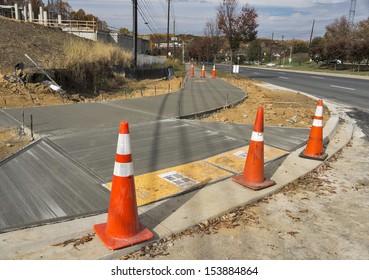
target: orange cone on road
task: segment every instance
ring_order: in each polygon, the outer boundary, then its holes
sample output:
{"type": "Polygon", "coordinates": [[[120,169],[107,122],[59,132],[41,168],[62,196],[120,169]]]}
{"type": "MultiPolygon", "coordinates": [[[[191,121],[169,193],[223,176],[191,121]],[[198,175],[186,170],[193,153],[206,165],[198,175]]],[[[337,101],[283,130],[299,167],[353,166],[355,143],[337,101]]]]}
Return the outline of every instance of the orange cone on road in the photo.
{"type": "Polygon", "coordinates": [[[201,72],[201,76],[199,77],[204,78],[205,78],[205,67],[203,64],[201,72]]]}
{"type": "Polygon", "coordinates": [[[194,66],[192,63],[190,71],[190,77],[194,77],[194,66]]]}
{"type": "Polygon", "coordinates": [[[114,250],[147,240],[153,237],[153,233],[139,223],[135,189],[132,159],[130,141],[128,122],[121,122],[117,147],[116,157],[113,175],[113,179],[109,205],[107,223],[98,224],[94,225],[93,229],[108,249],[114,250]]]}
{"type": "Polygon", "coordinates": [[[324,153],[323,142],[323,101],[319,99],[315,114],[312,126],[307,144],[305,150],[301,152],[299,156],[305,158],[311,159],[320,160],[324,161],[328,155],[324,153]]]}
{"type": "Polygon", "coordinates": [[[212,74],[212,78],[216,78],[216,72],[215,63],[213,66],[212,74]]]}
{"type": "Polygon", "coordinates": [[[263,108],[259,107],[254,125],[254,128],[252,134],[243,174],[234,176],[233,175],[232,180],[244,186],[254,190],[259,190],[275,185],[275,181],[271,180],[265,179],[264,174],[264,140],[263,135],[264,129],[264,125],[263,108]]]}

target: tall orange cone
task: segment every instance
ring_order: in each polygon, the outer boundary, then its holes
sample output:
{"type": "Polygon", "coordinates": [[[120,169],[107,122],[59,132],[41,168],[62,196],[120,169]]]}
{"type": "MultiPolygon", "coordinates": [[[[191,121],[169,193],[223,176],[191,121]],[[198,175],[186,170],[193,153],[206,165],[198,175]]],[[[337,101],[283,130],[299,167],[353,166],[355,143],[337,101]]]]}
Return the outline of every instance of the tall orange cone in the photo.
{"type": "Polygon", "coordinates": [[[192,63],[190,71],[190,77],[194,77],[194,66],[192,63]]]}
{"type": "Polygon", "coordinates": [[[215,63],[213,66],[212,74],[212,78],[216,78],[216,72],[215,63]]]}
{"type": "Polygon", "coordinates": [[[264,137],[263,139],[264,126],[263,107],[259,107],[255,121],[248,152],[245,165],[243,175],[237,175],[232,177],[233,181],[234,181],[244,186],[254,190],[259,190],[275,185],[275,181],[271,180],[265,179],[264,174],[264,137]]]}
{"type": "Polygon", "coordinates": [[[153,237],[153,233],[139,223],[135,189],[133,169],[128,122],[121,122],[117,147],[115,163],[113,174],[113,179],[109,205],[107,223],[98,224],[94,225],[93,229],[101,240],[110,250],[114,250],[147,240],[153,237]]]}
{"type": "Polygon", "coordinates": [[[328,155],[324,153],[323,144],[323,101],[319,99],[315,114],[308,141],[305,150],[302,151],[299,156],[305,158],[319,160],[324,161],[328,155]]]}
{"type": "Polygon", "coordinates": [[[201,72],[201,76],[199,77],[204,78],[205,78],[205,67],[203,64],[201,72]]]}

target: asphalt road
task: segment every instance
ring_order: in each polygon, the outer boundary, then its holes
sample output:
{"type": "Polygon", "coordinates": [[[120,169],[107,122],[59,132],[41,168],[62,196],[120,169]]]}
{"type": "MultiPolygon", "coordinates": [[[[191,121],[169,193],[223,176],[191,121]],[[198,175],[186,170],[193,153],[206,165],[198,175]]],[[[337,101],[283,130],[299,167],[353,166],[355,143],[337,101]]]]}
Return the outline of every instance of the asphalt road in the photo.
{"type": "MultiPolygon", "coordinates": [[[[239,72],[240,76],[246,77],[295,90],[307,93],[317,97],[361,110],[369,111],[369,90],[369,79],[350,78],[346,77],[338,76],[325,75],[321,73],[306,73],[285,71],[282,69],[267,69],[241,66],[239,72]]],[[[219,66],[220,69],[228,70],[230,66],[219,66]]]]}

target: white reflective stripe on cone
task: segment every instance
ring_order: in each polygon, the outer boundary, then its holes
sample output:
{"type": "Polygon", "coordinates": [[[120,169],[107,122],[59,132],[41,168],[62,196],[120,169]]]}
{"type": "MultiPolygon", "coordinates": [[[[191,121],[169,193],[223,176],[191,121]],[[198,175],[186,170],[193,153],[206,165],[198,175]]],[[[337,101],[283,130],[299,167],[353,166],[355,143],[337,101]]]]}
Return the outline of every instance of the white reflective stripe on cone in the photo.
{"type": "Polygon", "coordinates": [[[264,138],[263,137],[263,133],[261,132],[257,132],[253,131],[252,133],[251,140],[254,141],[259,142],[263,142],[264,138]]]}
{"type": "Polygon", "coordinates": [[[315,116],[317,116],[322,117],[323,115],[323,107],[321,106],[317,106],[315,116]]]}
{"type": "Polygon", "coordinates": [[[318,127],[322,127],[323,125],[323,121],[321,120],[314,119],[313,124],[313,126],[318,127]]]}
{"type": "Polygon", "coordinates": [[[130,138],[129,134],[119,134],[118,140],[116,153],[120,155],[127,155],[131,154],[131,151],[130,138]]]}
{"type": "Polygon", "coordinates": [[[114,176],[122,177],[126,177],[134,175],[133,164],[132,162],[128,163],[121,163],[115,162],[114,169],[114,173],[113,171],[114,176]]]}

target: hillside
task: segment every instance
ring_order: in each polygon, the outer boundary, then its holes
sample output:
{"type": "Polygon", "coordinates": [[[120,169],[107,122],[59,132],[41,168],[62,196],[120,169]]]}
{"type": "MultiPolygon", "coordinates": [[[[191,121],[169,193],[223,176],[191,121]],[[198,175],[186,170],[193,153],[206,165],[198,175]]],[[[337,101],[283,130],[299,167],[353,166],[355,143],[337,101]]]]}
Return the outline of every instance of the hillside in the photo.
{"type": "Polygon", "coordinates": [[[25,56],[26,53],[28,55],[34,60],[46,68],[53,62],[53,65],[59,61],[64,60],[64,42],[71,40],[82,40],[79,37],[65,32],[58,28],[53,28],[20,21],[14,21],[0,16],[0,69],[0,73],[4,75],[13,73],[15,65],[20,62],[23,62],[26,68],[35,67],[25,56]]]}
{"type": "Polygon", "coordinates": [[[170,81],[156,81],[152,80],[139,82],[126,79],[121,75],[113,75],[112,70],[113,65],[130,66],[131,53],[117,47],[84,39],[55,28],[13,20],[0,16],[0,108],[7,108],[37,106],[68,103],[98,101],[109,99],[119,99],[132,98],[150,95],[167,93],[169,88],[174,91],[178,89],[182,83],[182,78],[177,78],[170,81]],[[33,83],[28,82],[24,85],[16,81],[14,66],[21,62],[24,64],[26,74],[38,69],[26,58],[25,53],[35,61],[67,91],[67,95],[61,96],[43,83],[46,77],[33,83]],[[65,62],[73,56],[74,62],[68,69],[64,69],[65,62]],[[60,68],[57,77],[53,69],[60,68]],[[111,58],[102,55],[109,53],[111,58]]]}

